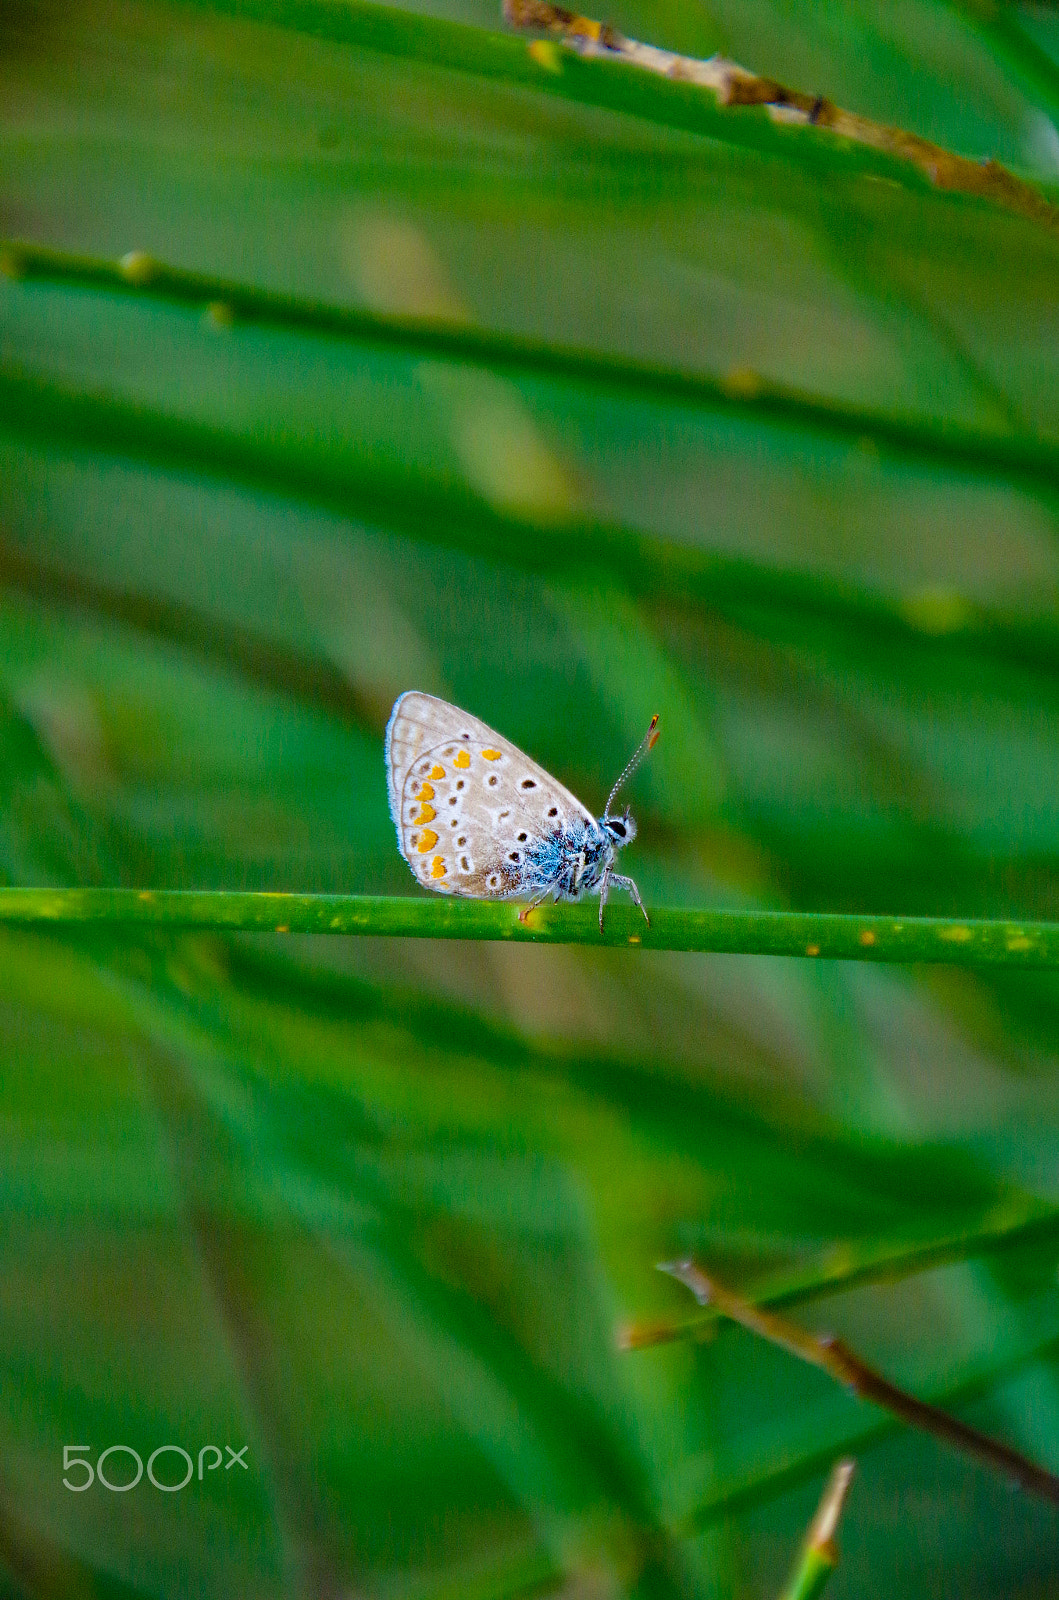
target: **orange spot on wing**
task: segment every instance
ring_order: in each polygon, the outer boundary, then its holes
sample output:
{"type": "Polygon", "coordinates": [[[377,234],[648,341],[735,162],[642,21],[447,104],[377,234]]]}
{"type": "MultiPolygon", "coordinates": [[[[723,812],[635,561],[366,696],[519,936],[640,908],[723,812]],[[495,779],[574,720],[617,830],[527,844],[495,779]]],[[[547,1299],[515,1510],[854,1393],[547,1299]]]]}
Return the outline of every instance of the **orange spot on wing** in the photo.
{"type": "Polygon", "coordinates": [[[436,812],[434,808],[428,804],[424,803],[421,805],[420,814],[413,819],[415,824],[423,824],[431,821],[436,817],[436,812]]]}
{"type": "Polygon", "coordinates": [[[446,774],[444,768],[439,765],[435,765],[430,772],[430,777],[435,780],[439,780],[444,778],[446,774]]]}
{"type": "Polygon", "coordinates": [[[490,749],[483,749],[481,753],[484,759],[494,761],[501,758],[501,752],[497,750],[489,748],[490,749]]]}
{"type": "Polygon", "coordinates": [[[433,786],[425,780],[421,785],[418,792],[418,798],[423,801],[434,799],[435,793],[433,786]]]}
{"type": "Polygon", "coordinates": [[[461,769],[469,767],[470,763],[470,757],[467,751],[461,749],[454,758],[454,766],[461,769]]]}
{"type": "Polygon", "coordinates": [[[432,862],[430,870],[430,876],[435,879],[443,878],[446,874],[447,870],[443,859],[440,855],[436,855],[432,862]]]}
{"type": "Polygon", "coordinates": [[[437,832],[427,829],[420,836],[416,847],[419,853],[425,853],[431,849],[436,845],[438,838],[437,832]]]}

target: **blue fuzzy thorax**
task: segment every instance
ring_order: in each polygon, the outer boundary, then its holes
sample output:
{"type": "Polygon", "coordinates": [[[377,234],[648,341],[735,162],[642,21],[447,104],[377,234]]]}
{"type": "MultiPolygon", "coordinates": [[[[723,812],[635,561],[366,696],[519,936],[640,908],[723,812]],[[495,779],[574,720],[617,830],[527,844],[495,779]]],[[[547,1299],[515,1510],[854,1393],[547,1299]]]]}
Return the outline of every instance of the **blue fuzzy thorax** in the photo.
{"type": "Polygon", "coordinates": [[[598,887],[605,870],[615,857],[614,845],[600,822],[576,817],[562,829],[532,842],[525,848],[521,887],[522,892],[538,895],[554,890],[556,900],[577,900],[598,887]]]}

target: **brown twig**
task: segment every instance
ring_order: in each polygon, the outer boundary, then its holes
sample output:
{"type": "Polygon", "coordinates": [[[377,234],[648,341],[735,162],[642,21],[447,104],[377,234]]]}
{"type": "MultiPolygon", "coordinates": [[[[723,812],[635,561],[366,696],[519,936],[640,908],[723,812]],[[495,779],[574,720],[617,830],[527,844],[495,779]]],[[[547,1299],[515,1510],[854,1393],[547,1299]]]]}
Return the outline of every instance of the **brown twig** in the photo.
{"type": "Polygon", "coordinates": [[[776,1313],[760,1309],[708,1276],[691,1258],[660,1264],[660,1268],[685,1285],[702,1305],[712,1306],[717,1312],[821,1370],[862,1399],[879,1406],[907,1424],[927,1432],[982,1462],[1025,1490],[1059,1505],[1059,1478],[1018,1451],[986,1435],[936,1407],[919,1400],[894,1385],[833,1336],[813,1334],[776,1313]]]}
{"type": "Polygon", "coordinates": [[[503,0],[505,18],[513,27],[550,33],[583,57],[617,59],[651,73],[711,89],[721,107],[764,106],[776,120],[813,126],[889,155],[916,168],[935,188],[984,198],[1055,229],[1059,226],[1059,210],[1043,194],[994,160],[977,161],[958,154],[910,132],[843,109],[821,95],[793,89],[717,55],[706,59],[688,57],[627,38],[612,27],[546,0],[503,0]]]}
{"type": "MultiPolygon", "coordinates": [[[[958,1231],[922,1242],[891,1246],[876,1253],[864,1252],[859,1258],[844,1255],[832,1263],[823,1262],[768,1280],[753,1289],[753,1304],[770,1309],[799,1305],[868,1285],[903,1279],[947,1263],[1000,1252],[1059,1235],[1059,1210],[1050,1207],[1024,1211],[995,1210],[977,1230],[958,1231]]],[[[621,1328],[617,1342],[621,1350],[639,1350],[665,1343],[685,1340],[702,1342],[712,1337],[720,1314],[709,1306],[701,1314],[688,1317],[634,1321],[621,1328]]]]}

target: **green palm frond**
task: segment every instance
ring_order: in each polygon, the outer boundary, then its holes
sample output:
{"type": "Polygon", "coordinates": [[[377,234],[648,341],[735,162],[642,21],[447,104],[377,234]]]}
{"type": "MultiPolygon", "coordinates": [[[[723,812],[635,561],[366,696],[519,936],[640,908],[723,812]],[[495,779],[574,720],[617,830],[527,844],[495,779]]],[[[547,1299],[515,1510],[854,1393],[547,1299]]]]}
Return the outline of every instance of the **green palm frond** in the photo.
{"type": "Polygon", "coordinates": [[[942,189],[909,163],[674,82],[503,31],[492,0],[437,0],[418,13],[341,0],[23,0],[0,19],[0,1197],[0,1583],[14,1595],[507,1597],[541,1592],[704,1597],[778,1594],[833,1461],[859,1457],[830,1594],[1049,1594],[1059,1573],[1055,1514],[744,1335],[696,1317],[655,1263],[694,1253],[747,1295],[838,1333],[900,1385],[1059,1470],[1059,983],[1049,967],[1059,911],[1059,233],[1059,21],[1050,6],[711,1],[701,8],[627,2],[605,18],[627,37],[744,66],[1014,176],[1040,208],[942,189]],[[396,852],[381,743],[394,696],[413,685],[446,696],[499,728],[595,806],[655,710],[665,734],[634,782],[636,875],[654,923],[612,903],[602,943],[593,906],[545,911],[525,930],[511,908],[422,898],[396,852]],[[151,1452],[172,1443],[196,1462],[186,1490],[64,1488],[63,1446],[151,1452]],[[197,1468],[205,1446],[247,1448],[247,1466],[197,1468]],[[364,936],[317,938],[323,915],[364,936]]]}

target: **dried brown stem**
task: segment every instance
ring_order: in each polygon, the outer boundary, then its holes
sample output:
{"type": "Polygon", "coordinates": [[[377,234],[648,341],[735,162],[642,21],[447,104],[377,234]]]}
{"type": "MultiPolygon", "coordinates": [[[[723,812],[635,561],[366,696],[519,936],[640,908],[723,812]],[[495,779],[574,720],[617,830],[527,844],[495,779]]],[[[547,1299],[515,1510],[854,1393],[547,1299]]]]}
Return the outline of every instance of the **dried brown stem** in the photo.
{"type": "MultiPolygon", "coordinates": [[[[769,1309],[785,1308],[868,1285],[902,1279],[947,1263],[1000,1252],[1059,1236],[1059,1211],[1054,1208],[1034,1208],[1028,1211],[1000,1209],[987,1216],[979,1227],[877,1251],[865,1251],[858,1259],[846,1255],[832,1266],[824,1263],[770,1280],[753,1291],[753,1303],[769,1309]]],[[[696,1316],[632,1322],[621,1329],[617,1342],[622,1350],[638,1350],[664,1343],[685,1340],[702,1342],[713,1336],[719,1313],[709,1306],[696,1316]]]]}
{"type": "Polygon", "coordinates": [[[873,1403],[909,1425],[930,1433],[954,1448],[972,1456],[1027,1491],[1059,1505],[1059,1478],[1016,1450],[984,1434],[938,1408],[915,1398],[878,1373],[837,1338],[814,1334],[778,1314],[758,1308],[710,1277],[691,1259],[661,1264],[661,1269],[685,1285],[702,1305],[707,1306],[824,1372],[862,1399],[873,1403]]]}
{"type": "Polygon", "coordinates": [[[545,0],[503,0],[505,19],[516,28],[550,33],[582,56],[622,60],[647,72],[711,89],[722,107],[765,106],[777,120],[811,125],[889,155],[916,168],[937,189],[981,197],[1053,228],[1059,227],[1059,209],[1034,187],[993,160],[977,161],[949,150],[906,130],[892,127],[839,107],[821,95],[793,89],[717,55],[706,59],[690,58],[627,38],[612,27],[545,0]]]}
{"type": "Polygon", "coordinates": [[[833,1546],[839,1522],[856,1468],[855,1461],[847,1458],[838,1462],[832,1470],[820,1502],[809,1529],[806,1541],[808,1547],[822,1550],[833,1546]]]}

